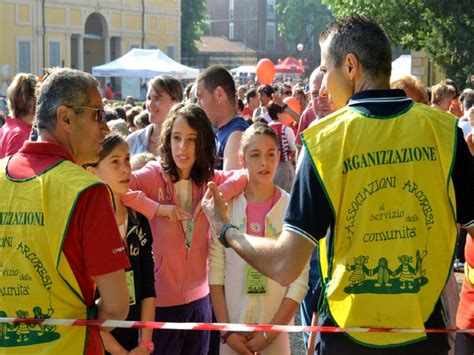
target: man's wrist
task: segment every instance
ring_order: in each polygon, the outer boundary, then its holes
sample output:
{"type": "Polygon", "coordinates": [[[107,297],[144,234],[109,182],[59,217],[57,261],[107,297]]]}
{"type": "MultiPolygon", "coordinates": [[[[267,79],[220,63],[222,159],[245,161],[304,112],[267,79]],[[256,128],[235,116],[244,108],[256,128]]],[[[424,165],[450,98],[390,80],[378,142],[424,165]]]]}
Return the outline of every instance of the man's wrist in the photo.
{"type": "Polygon", "coordinates": [[[218,239],[221,244],[226,248],[229,248],[230,246],[226,238],[227,231],[230,229],[234,229],[238,230],[238,227],[231,223],[226,223],[222,225],[222,226],[219,230],[219,234],[218,239]]]}

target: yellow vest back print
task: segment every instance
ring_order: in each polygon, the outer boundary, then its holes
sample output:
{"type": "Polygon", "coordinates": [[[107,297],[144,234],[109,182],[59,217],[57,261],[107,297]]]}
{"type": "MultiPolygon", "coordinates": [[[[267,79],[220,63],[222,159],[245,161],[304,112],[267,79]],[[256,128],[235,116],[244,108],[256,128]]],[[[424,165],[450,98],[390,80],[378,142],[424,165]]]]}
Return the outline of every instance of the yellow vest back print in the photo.
{"type": "MultiPolygon", "coordinates": [[[[321,268],[325,285],[325,298],[330,315],[337,325],[343,327],[422,328],[432,312],[449,276],[456,240],[454,187],[450,178],[456,147],[456,118],[439,113],[424,105],[413,104],[409,109],[395,117],[382,118],[365,116],[349,107],[339,111],[303,133],[304,143],[333,210],[335,221],[330,244],[325,239],[319,242],[321,268]]],[[[348,333],[354,341],[371,346],[397,346],[420,340],[426,336],[422,333],[348,333]]]]}
{"type": "MultiPolygon", "coordinates": [[[[71,215],[80,192],[88,187],[101,182],[94,176],[86,172],[80,167],[68,161],[64,161],[38,176],[23,180],[13,180],[6,175],[7,158],[0,162],[0,184],[2,191],[0,202],[0,317],[36,318],[41,319],[51,318],[88,319],[88,310],[82,298],[80,288],[62,251],[63,244],[71,215]]],[[[8,324],[3,323],[0,335],[0,353],[15,354],[23,354],[29,351],[34,354],[45,353],[62,353],[68,348],[67,352],[79,354],[84,352],[87,336],[87,327],[57,327],[52,325],[8,324]]]]}

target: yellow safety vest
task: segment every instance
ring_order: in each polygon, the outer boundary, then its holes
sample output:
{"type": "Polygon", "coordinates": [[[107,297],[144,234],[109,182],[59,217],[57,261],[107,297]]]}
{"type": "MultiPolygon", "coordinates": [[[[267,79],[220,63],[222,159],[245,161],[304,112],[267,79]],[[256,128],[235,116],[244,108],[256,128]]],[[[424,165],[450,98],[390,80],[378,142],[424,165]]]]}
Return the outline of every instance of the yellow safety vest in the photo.
{"type": "MultiPolygon", "coordinates": [[[[88,309],[85,303],[78,283],[62,250],[70,219],[80,193],[92,185],[101,183],[95,176],[86,172],[79,166],[68,161],[63,161],[40,175],[22,180],[15,180],[7,176],[6,169],[8,157],[0,162],[0,279],[0,317],[90,319],[88,309]]],[[[0,352],[12,354],[64,353],[84,353],[87,337],[87,327],[79,327],[44,325],[12,324],[2,323],[0,335],[0,352]]]]}
{"type": "MultiPolygon", "coordinates": [[[[319,243],[322,276],[325,283],[325,298],[332,319],[341,327],[423,328],[438,300],[450,273],[457,236],[455,224],[455,198],[451,175],[455,155],[457,121],[451,115],[440,113],[424,105],[414,104],[406,111],[394,117],[368,117],[350,107],[344,108],[304,132],[303,137],[305,146],[331,206],[335,219],[328,251],[325,239],[319,243]]],[[[425,335],[421,333],[352,333],[347,334],[355,341],[370,346],[399,346],[424,339],[425,335]]]]}

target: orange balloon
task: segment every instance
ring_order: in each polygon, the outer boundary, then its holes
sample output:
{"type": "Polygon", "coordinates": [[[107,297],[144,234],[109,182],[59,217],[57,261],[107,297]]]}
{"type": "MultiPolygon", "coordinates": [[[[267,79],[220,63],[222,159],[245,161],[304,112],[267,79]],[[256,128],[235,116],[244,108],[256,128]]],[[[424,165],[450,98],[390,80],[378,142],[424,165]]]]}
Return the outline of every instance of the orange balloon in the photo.
{"type": "Polygon", "coordinates": [[[271,60],[270,60],[266,58],[262,58],[257,64],[256,69],[256,73],[258,81],[262,84],[266,85],[270,85],[273,81],[275,74],[275,68],[271,60]]]}
{"type": "MultiPolygon", "coordinates": [[[[299,114],[301,114],[301,110],[299,101],[295,98],[295,97],[291,96],[284,99],[283,102],[289,106],[292,110],[299,114]]],[[[285,118],[283,124],[286,124],[285,125],[293,128],[297,128],[297,124],[295,120],[288,114],[285,114],[285,118]]]]}
{"type": "Polygon", "coordinates": [[[288,97],[283,100],[291,109],[299,114],[301,114],[301,109],[299,101],[295,98],[295,97],[292,96],[288,97]]]}

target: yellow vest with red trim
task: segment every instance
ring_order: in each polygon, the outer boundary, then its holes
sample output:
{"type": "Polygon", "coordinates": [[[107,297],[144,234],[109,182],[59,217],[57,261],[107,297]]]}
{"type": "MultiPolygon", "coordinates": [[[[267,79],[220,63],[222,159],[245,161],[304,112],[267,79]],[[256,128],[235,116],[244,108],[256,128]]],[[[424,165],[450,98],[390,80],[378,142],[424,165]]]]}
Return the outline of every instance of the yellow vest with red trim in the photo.
{"type": "MultiPolygon", "coordinates": [[[[85,189],[95,184],[101,183],[98,178],[69,161],[63,161],[40,175],[25,180],[13,180],[6,175],[7,158],[0,161],[0,279],[0,317],[79,319],[90,319],[88,309],[83,299],[80,288],[62,249],[71,216],[80,193],[85,189]]],[[[0,328],[0,352],[9,354],[40,353],[84,353],[87,337],[87,327],[16,324],[1,323],[0,328]]]]}
{"type": "MultiPolygon", "coordinates": [[[[455,157],[457,121],[453,116],[441,113],[424,105],[415,104],[397,116],[384,118],[366,116],[348,106],[303,132],[304,144],[332,208],[335,220],[329,252],[326,247],[326,238],[319,243],[322,276],[325,281],[325,298],[332,319],[341,327],[423,328],[438,300],[450,273],[457,236],[455,224],[455,198],[451,175],[455,157]]],[[[425,338],[423,333],[352,333],[347,334],[356,342],[372,346],[399,346],[425,338]]]]}

